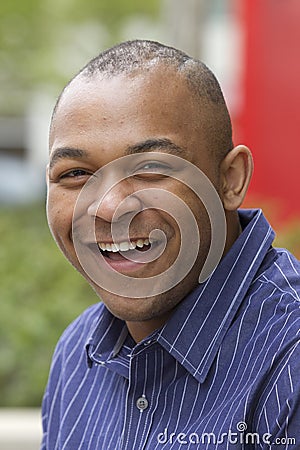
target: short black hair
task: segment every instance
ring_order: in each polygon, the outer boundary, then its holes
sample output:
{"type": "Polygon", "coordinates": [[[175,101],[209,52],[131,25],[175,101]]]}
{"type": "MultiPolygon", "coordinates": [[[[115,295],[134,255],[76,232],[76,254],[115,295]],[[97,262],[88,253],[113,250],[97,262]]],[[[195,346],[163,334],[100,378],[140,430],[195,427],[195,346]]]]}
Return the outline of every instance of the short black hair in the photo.
{"type": "Polygon", "coordinates": [[[165,45],[155,41],[145,40],[132,40],[123,42],[104,51],[87,63],[70,81],[65,87],[58,99],[54,109],[52,118],[54,116],[60,100],[68,85],[79,77],[82,78],[92,79],[95,77],[109,78],[120,75],[139,74],[139,73],[149,71],[159,65],[164,65],[174,69],[175,72],[182,74],[187,83],[190,88],[192,94],[201,101],[201,105],[205,104],[214,108],[209,116],[207,125],[209,136],[209,146],[215,149],[217,155],[222,159],[226,153],[233,148],[232,135],[232,128],[229,114],[223,94],[217,79],[210,69],[202,62],[173,47],[165,45]]]}

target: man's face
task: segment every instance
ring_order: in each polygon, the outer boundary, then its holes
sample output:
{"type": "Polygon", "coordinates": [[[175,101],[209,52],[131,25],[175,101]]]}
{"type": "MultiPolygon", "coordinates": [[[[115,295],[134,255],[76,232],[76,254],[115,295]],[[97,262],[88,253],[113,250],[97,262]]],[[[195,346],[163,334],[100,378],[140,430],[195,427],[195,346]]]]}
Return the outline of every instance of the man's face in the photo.
{"type": "MultiPolygon", "coordinates": [[[[198,277],[210,246],[210,225],[204,206],[192,190],[175,175],[184,169],[180,164],[176,166],[174,155],[195,165],[205,173],[217,188],[219,181],[215,162],[209,149],[203,131],[203,119],[205,112],[196,107],[191,93],[180,76],[164,68],[157,68],[143,75],[131,77],[122,75],[107,79],[76,79],[66,90],[57,109],[50,131],[50,165],[48,173],[48,219],[51,230],[58,244],[65,255],[90,283],[113,314],[127,321],[150,321],[160,323],[160,318],[166,317],[184,296],[197,285],[198,277]],[[155,295],[145,295],[141,291],[136,298],[113,292],[99,284],[80,263],[76,250],[75,239],[88,251],[94,239],[93,264],[101,271],[123,274],[130,281],[130,277],[145,279],[158,276],[174,265],[182,244],[181,232],[194,229],[186,213],[186,207],[192,212],[198,226],[201,239],[201,245],[191,269],[184,279],[165,292],[162,285],[155,295]],[[86,182],[96,179],[94,185],[76,206],[81,191],[86,182]],[[139,256],[130,259],[131,251],[139,256]],[[162,245],[162,232],[165,240],[162,245]]],[[[197,243],[197,234],[190,232],[190,240],[182,250],[186,262],[197,243]]]]}

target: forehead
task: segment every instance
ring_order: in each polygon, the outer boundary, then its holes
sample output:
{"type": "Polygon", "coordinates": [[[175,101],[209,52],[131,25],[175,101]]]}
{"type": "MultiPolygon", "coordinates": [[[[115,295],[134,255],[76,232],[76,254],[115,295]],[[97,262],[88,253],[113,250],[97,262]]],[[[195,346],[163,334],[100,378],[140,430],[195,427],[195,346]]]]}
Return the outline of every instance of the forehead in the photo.
{"type": "Polygon", "coordinates": [[[50,132],[50,147],[70,145],[83,148],[88,141],[98,141],[102,147],[133,145],[137,142],[155,137],[167,138],[181,146],[193,148],[205,145],[202,117],[205,113],[205,107],[201,108],[187,84],[185,78],[170,68],[159,67],[146,72],[132,75],[119,75],[111,77],[92,76],[92,78],[78,77],[67,87],[61,98],[54,117],[50,132]]]}
{"type": "MultiPolygon", "coordinates": [[[[161,117],[167,112],[168,116],[174,118],[175,115],[181,118],[186,114],[189,120],[193,120],[193,114],[195,111],[195,104],[194,97],[188,87],[184,77],[170,68],[165,68],[158,66],[157,68],[133,74],[112,76],[95,75],[90,78],[80,76],[74,79],[66,89],[61,98],[56,112],[56,116],[62,114],[65,119],[67,114],[74,115],[76,111],[83,113],[85,108],[92,108],[94,113],[106,115],[104,119],[118,119],[122,114],[126,116],[130,111],[132,115],[135,110],[141,114],[149,114],[150,112],[161,117]]],[[[85,111],[87,117],[87,111],[85,111]]]]}

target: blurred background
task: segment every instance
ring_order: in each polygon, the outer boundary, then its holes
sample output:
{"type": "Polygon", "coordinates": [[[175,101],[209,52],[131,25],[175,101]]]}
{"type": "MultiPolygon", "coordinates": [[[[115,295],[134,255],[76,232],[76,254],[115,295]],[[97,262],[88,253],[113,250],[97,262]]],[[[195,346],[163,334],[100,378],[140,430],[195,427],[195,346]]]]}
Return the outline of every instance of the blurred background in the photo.
{"type": "MultiPolygon", "coordinates": [[[[1,237],[0,260],[0,408],[40,407],[52,353],[59,336],[68,323],[91,304],[98,301],[92,291],[63,258],[53,242],[47,227],[44,209],[45,197],[44,171],[47,159],[47,136],[51,111],[63,86],[89,59],[106,48],[126,39],[143,38],[158,40],[177,47],[202,60],[215,72],[221,84],[233,119],[235,144],[246,143],[253,151],[255,162],[255,172],[245,207],[262,207],[277,232],[276,245],[287,247],[300,257],[300,210],[298,176],[300,161],[298,145],[300,122],[298,107],[300,103],[300,26],[300,2],[296,0],[275,1],[270,0],[158,0],[28,0],[3,0],[0,4],[0,229],[1,237]]],[[[0,447],[4,450],[11,448],[1,440],[1,430],[8,429],[4,418],[12,410],[5,409],[6,415],[0,415],[0,447]]],[[[34,428],[38,416],[34,415],[34,428]]]]}

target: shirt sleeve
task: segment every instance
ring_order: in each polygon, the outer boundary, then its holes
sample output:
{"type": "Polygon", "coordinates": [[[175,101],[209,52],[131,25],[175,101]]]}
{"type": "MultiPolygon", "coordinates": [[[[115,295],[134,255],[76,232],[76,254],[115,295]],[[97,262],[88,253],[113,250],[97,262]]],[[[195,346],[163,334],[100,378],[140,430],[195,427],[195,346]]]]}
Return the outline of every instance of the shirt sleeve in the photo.
{"type": "Polygon", "coordinates": [[[44,394],[42,406],[42,425],[43,433],[42,440],[40,448],[40,450],[47,450],[47,441],[48,417],[48,394],[47,389],[44,394]]]}
{"type": "Polygon", "coordinates": [[[61,374],[63,370],[62,363],[62,348],[61,341],[58,344],[54,353],[50,370],[49,377],[42,404],[42,421],[43,435],[40,450],[54,450],[54,449],[59,438],[60,412],[61,386],[61,374]]]}
{"type": "Polygon", "coordinates": [[[297,340],[285,354],[283,359],[278,364],[262,394],[261,401],[257,409],[257,431],[260,438],[260,442],[257,448],[265,450],[269,449],[280,450],[295,450],[300,448],[300,347],[300,342],[297,340]]]}
{"type": "Polygon", "coordinates": [[[73,354],[75,347],[79,349],[80,353],[85,352],[85,347],[88,333],[91,327],[93,328],[99,316],[99,311],[103,304],[99,304],[93,305],[84,312],[68,326],[60,338],[56,347],[52,360],[47,386],[44,395],[42,405],[42,419],[43,435],[40,450],[54,450],[58,448],[61,437],[60,435],[61,431],[62,399],[67,367],[69,363],[68,355],[73,354]]]}

